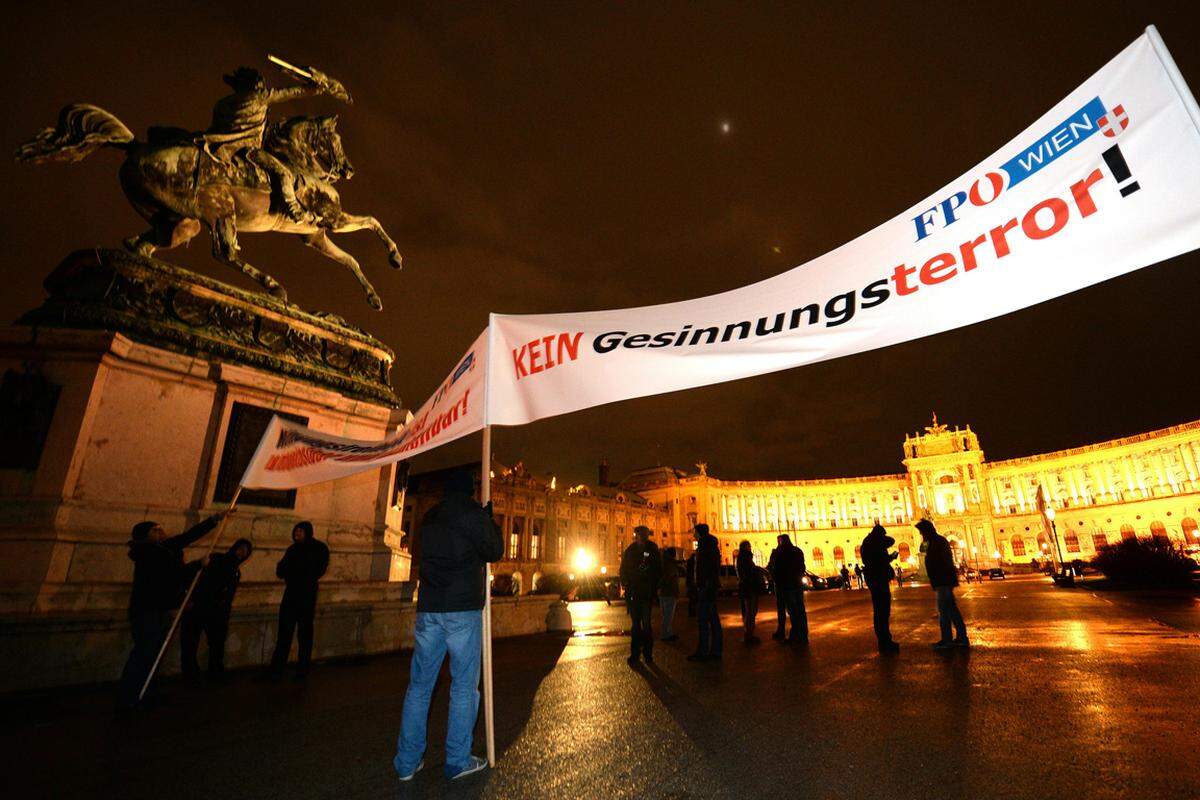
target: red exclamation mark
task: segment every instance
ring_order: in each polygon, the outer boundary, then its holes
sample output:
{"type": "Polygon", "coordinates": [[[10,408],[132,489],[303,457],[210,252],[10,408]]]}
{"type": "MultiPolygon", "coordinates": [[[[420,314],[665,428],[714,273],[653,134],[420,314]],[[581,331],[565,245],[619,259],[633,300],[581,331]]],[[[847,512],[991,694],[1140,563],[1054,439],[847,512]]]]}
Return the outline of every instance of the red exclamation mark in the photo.
{"type": "MultiPolygon", "coordinates": [[[[1115,144],[1103,152],[1102,156],[1119,185],[1131,179],[1131,172],[1123,155],[1118,145],[1115,144]]],[[[1123,186],[1119,186],[1119,190],[1122,197],[1126,197],[1140,189],[1140,185],[1136,180],[1123,186]]]]}

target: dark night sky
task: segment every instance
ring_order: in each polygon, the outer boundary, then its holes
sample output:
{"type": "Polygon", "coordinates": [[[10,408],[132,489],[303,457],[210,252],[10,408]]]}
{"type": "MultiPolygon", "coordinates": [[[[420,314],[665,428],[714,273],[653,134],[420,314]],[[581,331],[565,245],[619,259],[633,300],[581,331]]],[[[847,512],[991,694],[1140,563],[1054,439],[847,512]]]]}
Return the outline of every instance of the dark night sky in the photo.
{"type": "MultiPolygon", "coordinates": [[[[385,312],[371,312],[351,276],[288,237],[243,236],[246,257],[280,279],[301,306],[339,313],[378,335],[398,352],[392,380],[408,405],[419,406],[486,322],[486,314],[589,310],[678,300],[744,285],[820,255],[889,218],[966,170],[1006,142],[1155,22],[1191,85],[1200,91],[1199,15],[1191,2],[1004,3],[972,13],[932,4],[880,12],[873,4],[804,11],[799,4],[646,3],[406,4],[397,12],[343,2],[292,13],[297,4],[208,3],[68,5],[30,4],[7,14],[3,34],[3,146],[10,148],[53,120],[67,102],[93,102],[116,114],[140,136],[151,123],[204,128],[224,72],[241,63],[265,69],[266,52],[318,67],[342,81],[356,98],[351,109],[327,100],[278,107],[279,113],[341,111],[340,130],[357,176],[341,190],[347,208],[377,215],[401,246],[407,269],[396,274],[370,233],[341,236],[384,298],[385,312]]],[[[926,424],[931,409],[945,422],[973,425],[989,458],[1012,457],[1133,433],[1198,418],[1196,337],[1200,254],[1195,253],[1006,317],[900,346],[748,380],[607,406],[495,433],[498,457],[591,480],[596,460],[607,455],[616,474],[660,461],[681,466],[703,459],[719,477],[790,478],[897,472],[903,435],[926,424]]],[[[144,227],[119,193],[116,152],[103,152],[82,164],[31,168],[2,161],[3,320],[10,320],[41,301],[41,278],[71,249],[112,244],[144,227]]],[[[243,287],[245,279],[210,260],[206,234],[166,258],[243,287]]],[[[478,436],[417,459],[417,470],[477,457],[478,436]]]]}

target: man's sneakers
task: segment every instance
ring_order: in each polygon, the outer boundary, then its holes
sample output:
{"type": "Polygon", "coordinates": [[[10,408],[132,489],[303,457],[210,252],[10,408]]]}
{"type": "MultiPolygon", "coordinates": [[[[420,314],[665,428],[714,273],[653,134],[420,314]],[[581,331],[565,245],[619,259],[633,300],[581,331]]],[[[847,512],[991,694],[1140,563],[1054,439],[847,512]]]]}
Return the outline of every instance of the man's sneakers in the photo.
{"type": "Polygon", "coordinates": [[[452,772],[453,768],[448,764],[446,766],[446,777],[450,780],[456,780],[486,769],[488,767],[488,763],[486,759],[473,755],[469,757],[468,764],[459,770],[452,772]]]}
{"type": "Polygon", "coordinates": [[[964,637],[951,640],[942,640],[933,644],[933,649],[943,651],[958,648],[970,648],[970,640],[964,637]]]}
{"type": "Polygon", "coordinates": [[[403,782],[407,782],[412,780],[416,773],[422,769],[424,765],[424,759],[421,759],[415,768],[408,774],[399,776],[399,781],[403,782]]]}

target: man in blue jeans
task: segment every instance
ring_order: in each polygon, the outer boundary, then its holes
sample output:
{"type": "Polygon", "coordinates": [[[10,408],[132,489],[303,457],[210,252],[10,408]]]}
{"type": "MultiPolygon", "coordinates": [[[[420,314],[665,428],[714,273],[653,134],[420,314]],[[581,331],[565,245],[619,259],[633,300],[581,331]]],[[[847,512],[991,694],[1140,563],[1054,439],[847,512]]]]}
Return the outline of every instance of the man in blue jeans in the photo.
{"type": "Polygon", "coordinates": [[[473,498],[474,482],[472,472],[457,470],[448,477],[443,500],[426,513],[419,528],[420,544],[419,592],[409,686],[404,701],[401,730],[394,765],[401,781],[409,781],[424,765],[427,720],[431,698],[443,660],[449,653],[451,680],[444,774],[452,781],[486,768],[487,760],[471,754],[473,732],[479,708],[479,684],[486,564],[500,559],[503,550],[500,532],[492,517],[491,503],[482,508],[473,498]]]}
{"type": "Polygon", "coordinates": [[[964,621],[955,599],[954,589],[958,584],[958,575],[949,541],[938,533],[933,523],[927,519],[921,519],[915,526],[922,536],[925,544],[925,564],[930,583],[936,594],[936,604],[938,612],[941,636],[938,642],[933,645],[934,649],[945,650],[957,647],[965,648],[970,646],[964,621]],[[953,629],[954,638],[950,638],[953,629]]]}

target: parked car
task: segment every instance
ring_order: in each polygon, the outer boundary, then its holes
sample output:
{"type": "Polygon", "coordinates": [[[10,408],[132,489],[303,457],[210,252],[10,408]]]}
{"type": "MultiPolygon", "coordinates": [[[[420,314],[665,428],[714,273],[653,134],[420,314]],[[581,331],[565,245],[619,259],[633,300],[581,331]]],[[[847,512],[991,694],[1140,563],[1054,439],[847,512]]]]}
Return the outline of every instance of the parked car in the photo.
{"type": "Polygon", "coordinates": [[[988,578],[990,580],[1000,579],[1002,580],[1006,579],[1006,573],[1004,569],[999,567],[992,568],[984,569],[984,573],[988,578]]]}
{"type": "Polygon", "coordinates": [[[719,577],[718,592],[719,595],[733,595],[737,593],[738,587],[738,579],[735,565],[729,565],[723,564],[719,566],[718,579],[719,577]]]}
{"type": "Polygon", "coordinates": [[[829,588],[828,582],[825,578],[810,572],[806,572],[805,576],[801,580],[803,588],[807,590],[821,590],[829,588]]]}

